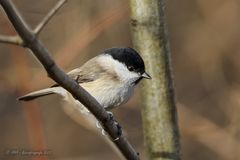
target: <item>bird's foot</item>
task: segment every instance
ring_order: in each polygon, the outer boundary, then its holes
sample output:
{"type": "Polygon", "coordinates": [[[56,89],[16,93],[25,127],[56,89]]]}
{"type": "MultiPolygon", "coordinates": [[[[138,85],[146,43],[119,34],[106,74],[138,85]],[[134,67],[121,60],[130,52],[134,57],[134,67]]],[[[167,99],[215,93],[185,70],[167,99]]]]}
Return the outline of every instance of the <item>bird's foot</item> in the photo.
{"type": "MultiPolygon", "coordinates": [[[[118,129],[117,134],[118,135],[117,138],[113,139],[113,141],[115,141],[119,140],[122,134],[122,128],[116,120],[114,119],[113,114],[112,112],[107,111],[108,115],[109,115],[109,119],[113,121],[113,122],[117,127],[117,131],[118,129]]],[[[105,136],[108,135],[106,131],[105,132],[104,128],[98,120],[96,123],[97,128],[101,129],[102,136],[103,135],[105,136]]]]}
{"type": "Polygon", "coordinates": [[[122,135],[122,128],[116,120],[114,120],[114,122],[117,127],[117,134],[118,136],[114,139],[112,140],[114,141],[118,141],[122,135]]]}

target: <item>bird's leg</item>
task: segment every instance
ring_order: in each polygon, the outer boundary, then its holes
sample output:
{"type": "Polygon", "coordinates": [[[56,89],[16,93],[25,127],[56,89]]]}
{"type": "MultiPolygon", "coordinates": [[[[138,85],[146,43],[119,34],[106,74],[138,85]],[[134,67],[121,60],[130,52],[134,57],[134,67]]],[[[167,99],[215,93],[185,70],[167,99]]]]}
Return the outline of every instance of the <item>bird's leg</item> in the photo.
{"type": "Polygon", "coordinates": [[[109,111],[107,111],[108,115],[109,115],[109,119],[112,120],[114,120],[113,113],[109,111]]]}

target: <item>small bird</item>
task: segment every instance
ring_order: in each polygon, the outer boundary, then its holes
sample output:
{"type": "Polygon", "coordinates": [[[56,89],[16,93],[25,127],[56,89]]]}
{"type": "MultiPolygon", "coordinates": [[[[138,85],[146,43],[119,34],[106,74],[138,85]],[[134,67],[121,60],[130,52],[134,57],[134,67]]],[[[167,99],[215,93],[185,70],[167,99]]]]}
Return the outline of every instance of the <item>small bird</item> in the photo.
{"type": "MultiPolygon", "coordinates": [[[[106,50],[101,54],[91,59],[84,64],[80,67],[73,70],[68,73],[67,74],[78,83],[96,99],[105,109],[109,110],[122,104],[128,101],[132,95],[135,87],[143,78],[151,79],[150,75],[145,72],[145,67],[144,62],[138,52],[131,48],[111,48],[106,50]]],[[[52,87],[32,92],[28,94],[18,98],[18,100],[23,101],[28,101],[44,96],[53,94],[57,94],[62,96],[66,101],[73,104],[77,104],[78,109],[82,110],[86,108],[78,101],[66,90],[57,84],[52,86],[52,87]]]]}

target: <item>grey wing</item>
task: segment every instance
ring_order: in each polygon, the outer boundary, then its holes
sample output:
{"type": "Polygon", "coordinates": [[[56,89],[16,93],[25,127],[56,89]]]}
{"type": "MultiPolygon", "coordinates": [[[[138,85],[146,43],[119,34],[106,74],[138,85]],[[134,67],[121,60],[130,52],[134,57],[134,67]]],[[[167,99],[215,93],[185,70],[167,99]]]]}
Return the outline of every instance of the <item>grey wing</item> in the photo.
{"type": "Polygon", "coordinates": [[[95,73],[91,72],[88,72],[84,70],[81,70],[81,68],[76,68],[78,69],[75,69],[68,73],[69,77],[78,82],[79,83],[85,83],[93,81],[97,79],[98,79],[99,76],[95,73]]]}
{"type": "MultiPolygon", "coordinates": [[[[69,77],[78,82],[79,83],[85,83],[89,82],[94,81],[100,77],[103,74],[104,70],[95,60],[95,58],[90,60],[82,66],[78,68],[74,69],[71,71],[67,73],[69,77]]],[[[58,86],[60,85],[56,84],[51,87],[54,87],[58,86]]]]}

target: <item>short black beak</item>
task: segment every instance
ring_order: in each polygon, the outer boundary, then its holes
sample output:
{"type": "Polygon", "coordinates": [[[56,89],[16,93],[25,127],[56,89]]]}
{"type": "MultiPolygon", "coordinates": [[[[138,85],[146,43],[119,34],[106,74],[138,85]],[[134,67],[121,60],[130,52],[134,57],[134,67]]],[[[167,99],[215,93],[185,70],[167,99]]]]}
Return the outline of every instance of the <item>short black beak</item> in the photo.
{"type": "Polygon", "coordinates": [[[148,73],[144,72],[141,76],[144,78],[148,79],[152,79],[150,75],[148,73]]]}

